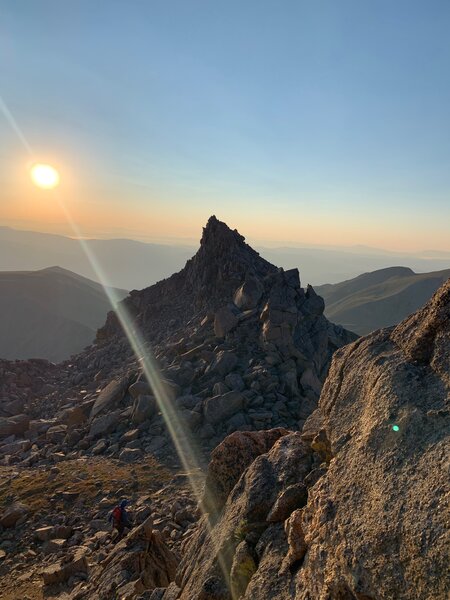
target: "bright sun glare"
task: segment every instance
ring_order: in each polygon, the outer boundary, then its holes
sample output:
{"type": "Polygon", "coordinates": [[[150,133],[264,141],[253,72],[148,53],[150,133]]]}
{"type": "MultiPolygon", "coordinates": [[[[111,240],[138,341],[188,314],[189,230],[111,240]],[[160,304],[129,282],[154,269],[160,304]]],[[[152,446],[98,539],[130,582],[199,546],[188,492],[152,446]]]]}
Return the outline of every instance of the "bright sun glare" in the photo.
{"type": "Polygon", "coordinates": [[[30,172],[33,183],[40,188],[49,189],[55,188],[59,183],[60,178],[58,172],[55,168],[50,165],[46,164],[34,164],[32,167],[30,172]]]}

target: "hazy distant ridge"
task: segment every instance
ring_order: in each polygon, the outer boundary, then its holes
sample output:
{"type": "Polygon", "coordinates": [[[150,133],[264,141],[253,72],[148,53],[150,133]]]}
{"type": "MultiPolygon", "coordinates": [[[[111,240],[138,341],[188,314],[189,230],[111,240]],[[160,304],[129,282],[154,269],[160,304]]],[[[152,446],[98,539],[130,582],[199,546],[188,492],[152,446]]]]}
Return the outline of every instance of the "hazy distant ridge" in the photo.
{"type": "MultiPolygon", "coordinates": [[[[95,282],[59,267],[52,267],[39,271],[17,272],[0,272],[0,358],[14,359],[21,358],[46,358],[53,361],[60,361],[81,350],[94,340],[97,328],[102,325],[111,307],[106,294],[101,285],[95,282]]],[[[118,297],[122,298],[128,293],[123,290],[116,290],[118,297]]]]}
{"type": "Polygon", "coordinates": [[[343,326],[361,335],[365,335],[373,330],[397,324],[410,314],[414,312],[425,304],[433,294],[450,276],[450,269],[434,272],[417,274],[407,267],[391,267],[369,273],[365,273],[353,279],[336,284],[328,284],[315,287],[316,292],[325,299],[325,314],[330,320],[343,326]]]}
{"type": "MultiPolygon", "coordinates": [[[[86,245],[102,269],[102,275],[110,286],[126,289],[141,289],[164,278],[181,269],[194,252],[192,248],[159,244],[150,244],[128,239],[96,240],[85,240],[86,245]]],[[[0,227],[0,271],[36,270],[45,268],[55,264],[86,277],[98,281],[98,277],[78,241],[74,239],[58,235],[16,230],[6,227],[0,227]]]]}
{"type": "MultiPolygon", "coordinates": [[[[352,278],[362,273],[400,264],[420,273],[450,268],[450,254],[429,252],[420,255],[392,252],[366,247],[276,247],[269,248],[256,245],[256,249],[271,262],[286,268],[299,268],[302,283],[317,285],[325,283],[335,283],[352,278]]],[[[187,261],[195,252],[195,246],[147,243],[126,239],[87,240],[86,244],[101,267],[103,275],[111,286],[126,289],[142,289],[182,269],[187,261]]],[[[48,267],[55,264],[94,280],[98,278],[77,240],[58,235],[17,230],[0,226],[0,271],[34,270],[48,267]]]]}

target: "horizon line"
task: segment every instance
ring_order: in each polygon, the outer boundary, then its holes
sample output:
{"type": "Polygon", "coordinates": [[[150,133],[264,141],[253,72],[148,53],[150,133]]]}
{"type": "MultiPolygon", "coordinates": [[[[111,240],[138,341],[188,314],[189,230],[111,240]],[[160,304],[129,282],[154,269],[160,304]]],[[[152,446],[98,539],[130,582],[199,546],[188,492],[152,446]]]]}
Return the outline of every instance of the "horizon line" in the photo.
{"type": "MultiPolygon", "coordinates": [[[[315,244],[304,244],[290,240],[267,240],[244,236],[246,243],[264,250],[289,250],[316,249],[333,250],[337,249],[346,250],[353,250],[362,249],[395,255],[408,256],[420,256],[424,254],[434,254],[434,258],[439,258],[439,255],[450,255],[450,248],[445,250],[438,250],[430,248],[411,250],[394,250],[377,246],[371,246],[358,243],[348,245],[319,243],[315,244]]],[[[15,226],[0,223],[0,229],[8,229],[15,231],[60,237],[76,241],[80,239],[88,241],[129,241],[138,243],[191,248],[197,247],[200,242],[200,238],[167,236],[155,237],[146,237],[138,234],[120,235],[115,236],[113,232],[103,234],[95,234],[91,236],[76,237],[62,233],[39,229],[22,228],[15,226]]],[[[226,223],[228,227],[232,228],[226,223]]]]}

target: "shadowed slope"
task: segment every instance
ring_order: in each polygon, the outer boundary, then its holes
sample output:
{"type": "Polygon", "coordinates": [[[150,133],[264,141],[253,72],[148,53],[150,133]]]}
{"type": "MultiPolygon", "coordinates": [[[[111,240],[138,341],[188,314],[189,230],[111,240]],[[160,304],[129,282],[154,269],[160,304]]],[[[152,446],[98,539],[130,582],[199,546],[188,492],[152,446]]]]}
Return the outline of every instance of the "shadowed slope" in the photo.
{"type": "MultiPolygon", "coordinates": [[[[96,330],[103,321],[110,307],[107,297],[101,285],[64,269],[54,267],[39,271],[21,272],[0,272],[0,357],[11,359],[38,357],[56,361],[60,361],[80,351],[94,340],[96,330]]],[[[127,292],[117,289],[118,296],[123,297],[127,292]]]]}

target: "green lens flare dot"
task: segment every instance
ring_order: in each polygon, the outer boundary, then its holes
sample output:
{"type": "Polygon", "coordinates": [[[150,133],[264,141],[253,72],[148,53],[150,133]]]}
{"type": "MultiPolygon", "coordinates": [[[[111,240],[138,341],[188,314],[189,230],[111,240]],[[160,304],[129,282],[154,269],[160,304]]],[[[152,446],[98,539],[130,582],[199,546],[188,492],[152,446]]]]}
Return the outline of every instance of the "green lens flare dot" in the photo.
{"type": "Polygon", "coordinates": [[[394,432],[398,432],[400,429],[398,425],[394,425],[393,424],[392,429],[394,432]]]}

